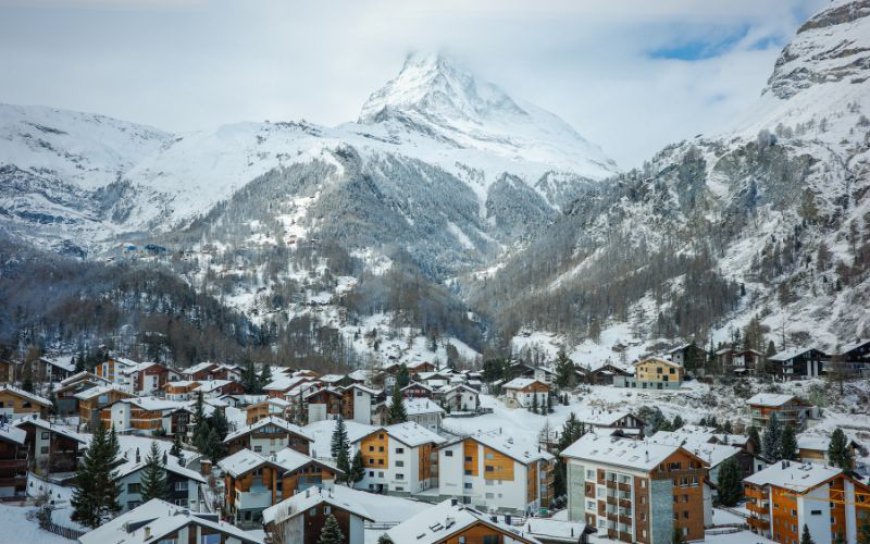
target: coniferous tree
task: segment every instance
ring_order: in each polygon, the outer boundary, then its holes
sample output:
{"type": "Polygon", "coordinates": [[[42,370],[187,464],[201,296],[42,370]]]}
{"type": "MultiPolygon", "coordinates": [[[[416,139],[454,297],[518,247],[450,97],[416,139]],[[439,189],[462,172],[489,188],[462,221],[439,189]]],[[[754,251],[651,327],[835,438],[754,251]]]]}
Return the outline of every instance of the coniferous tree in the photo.
{"type": "Polygon", "coordinates": [[[406,422],[408,419],[406,410],[403,401],[403,396],[399,387],[394,387],[388,414],[388,424],[393,424],[406,422]]]}
{"type": "Polygon", "coordinates": [[[107,433],[101,425],[97,425],[88,448],[80,460],[76,475],[76,488],[71,499],[73,510],[72,519],[88,527],[95,528],[114,517],[122,508],[117,499],[121,489],[115,481],[114,469],[120,464],[118,441],[114,431],[107,433]]]}
{"type": "Polygon", "coordinates": [[[326,519],[319,538],[317,542],[320,544],[342,544],[344,541],[344,536],[334,515],[330,514],[326,519]]]}
{"type": "Polygon", "coordinates": [[[828,449],[828,459],[831,464],[842,469],[852,469],[852,464],[851,454],[848,449],[848,440],[844,432],[838,427],[832,434],[830,443],[828,449]]]}
{"type": "Polygon", "coordinates": [[[556,364],[556,377],[555,382],[558,387],[563,389],[572,387],[574,385],[575,377],[575,372],[573,362],[567,356],[564,351],[559,351],[558,358],[556,364]]]}
{"type": "Polygon", "coordinates": [[[797,460],[797,442],[794,430],[791,425],[787,425],[782,433],[780,441],[780,459],[787,460],[797,460]]]}
{"type": "Polygon", "coordinates": [[[206,442],[206,454],[213,463],[216,463],[226,455],[226,448],[216,430],[212,428],[209,432],[206,442]]]}
{"type": "Polygon", "coordinates": [[[686,540],[682,529],[675,525],[673,529],[672,536],[672,544],[686,544],[686,540]]]}
{"type": "Polygon", "coordinates": [[[402,362],[396,374],[396,383],[399,389],[406,387],[410,382],[410,377],[409,372],[407,366],[402,362]]]}
{"type": "Polygon", "coordinates": [[[143,503],[155,498],[166,500],[169,492],[165,467],[161,460],[161,454],[156,441],[152,441],[151,447],[148,455],[145,460],[146,465],[143,470],[141,482],[141,495],[143,503]]]}
{"type": "Polygon", "coordinates": [[[757,427],[751,425],[747,430],[747,435],[749,440],[754,443],[754,447],[758,448],[762,446],[762,442],[757,427]]]}
{"type": "Polygon", "coordinates": [[[774,461],[780,461],[782,428],[779,422],[776,412],[773,412],[770,417],[762,439],[762,452],[767,459],[774,461]]]}
{"type": "Polygon", "coordinates": [[[385,533],[378,538],[377,543],[378,544],[394,544],[393,540],[385,533]]]}
{"type": "Polygon", "coordinates": [[[735,506],[743,496],[743,491],[741,470],[736,458],[730,457],[721,464],[718,473],[718,495],[719,501],[722,505],[730,507],[735,506]]]}
{"type": "Polygon", "coordinates": [[[532,396],[532,402],[530,407],[530,411],[533,413],[538,413],[538,397],[537,393],[533,393],[532,396]]]}
{"type": "Polygon", "coordinates": [[[815,544],[815,542],[812,538],[807,525],[808,524],[804,524],[801,537],[800,544],[815,544]]]}
{"type": "Polygon", "coordinates": [[[194,430],[192,442],[195,447],[202,453],[204,453],[208,445],[209,434],[211,429],[208,421],[205,415],[204,402],[202,392],[198,392],[194,413],[194,430]]]}
{"type": "Polygon", "coordinates": [[[176,433],[173,437],[173,444],[170,450],[170,454],[174,456],[180,460],[183,458],[183,452],[181,438],[181,433],[176,433]]]}
{"type": "Polygon", "coordinates": [[[259,380],[253,361],[247,360],[241,374],[241,383],[245,389],[245,391],[251,394],[258,394],[261,390],[259,380]]]}
{"type": "Polygon", "coordinates": [[[347,450],[349,445],[348,442],[348,438],[345,424],[341,415],[339,415],[336,420],[331,442],[331,454],[333,459],[337,459],[341,450],[347,450]]]}
{"type": "Polygon", "coordinates": [[[683,419],[680,415],[676,415],[673,420],[672,427],[675,431],[683,427],[685,423],[683,419]]]}
{"type": "Polygon", "coordinates": [[[733,434],[733,426],[730,420],[726,420],[722,427],[722,429],[723,433],[728,434],[733,434]]]}
{"type": "Polygon", "coordinates": [[[263,391],[261,389],[273,381],[270,364],[263,364],[258,380],[257,392],[263,391]]]}
{"type": "Polygon", "coordinates": [[[357,450],[353,458],[351,465],[349,482],[351,485],[360,482],[365,476],[365,469],[364,462],[361,450],[357,450]]]}
{"type": "Polygon", "coordinates": [[[219,438],[222,440],[226,437],[229,432],[229,424],[223,410],[219,408],[215,408],[209,423],[211,428],[217,432],[219,438]]]}

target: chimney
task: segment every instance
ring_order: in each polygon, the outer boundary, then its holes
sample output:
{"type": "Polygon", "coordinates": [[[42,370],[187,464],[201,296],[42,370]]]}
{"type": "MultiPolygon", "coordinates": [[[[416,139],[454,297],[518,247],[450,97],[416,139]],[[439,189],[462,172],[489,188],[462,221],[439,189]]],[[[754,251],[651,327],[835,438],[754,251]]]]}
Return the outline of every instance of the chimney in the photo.
{"type": "Polygon", "coordinates": [[[136,464],[140,462],[140,453],[138,448],[136,448],[135,457],[136,464]]]}
{"type": "Polygon", "coordinates": [[[147,525],[144,529],[144,534],[145,532],[144,539],[147,540],[151,537],[151,528],[148,526],[147,525]]]}

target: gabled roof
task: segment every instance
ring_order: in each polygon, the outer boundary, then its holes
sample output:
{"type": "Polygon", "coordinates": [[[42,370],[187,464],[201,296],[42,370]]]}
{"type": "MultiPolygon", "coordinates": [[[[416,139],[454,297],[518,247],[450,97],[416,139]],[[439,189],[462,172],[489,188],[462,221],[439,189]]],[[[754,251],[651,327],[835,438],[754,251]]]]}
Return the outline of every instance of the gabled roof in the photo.
{"type": "Polygon", "coordinates": [[[99,381],[106,383],[111,383],[106,379],[98,376],[89,371],[81,371],[59,382],[60,386],[65,386],[79,382],[85,380],[85,379],[99,381]]]}
{"type": "MultiPolygon", "coordinates": [[[[435,402],[427,398],[405,398],[402,402],[407,415],[411,416],[427,414],[444,414],[446,411],[435,402]]],[[[388,397],[384,403],[387,408],[392,407],[392,398],[388,397]]]]}
{"type": "Polygon", "coordinates": [[[121,399],[118,402],[132,405],[147,411],[173,411],[182,409],[186,407],[187,403],[179,401],[174,401],[157,397],[150,396],[148,397],[133,397],[121,399]]]}
{"type": "Polygon", "coordinates": [[[52,402],[43,397],[26,391],[17,387],[10,385],[0,386],[0,393],[7,392],[16,396],[26,399],[43,406],[50,407],[52,402]]]}
{"type": "Polygon", "coordinates": [[[282,522],[295,517],[322,503],[326,503],[334,507],[351,513],[367,521],[374,521],[365,506],[367,501],[373,500],[373,495],[360,491],[353,490],[344,486],[335,486],[330,488],[320,487],[311,487],[264,510],[262,515],[265,524],[282,522]]]}
{"type": "Polygon", "coordinates": [[[556,542],[568,544],[576,544],[579,540],[580,536],[584,534],[587,528],[585,523],[577,521],[572,521],[541,518],[529,518],[522,527],[522,531],[531,536],[545,540],[547,542],[556,542]]]}
{"type": "Polygon", "coordinates": [[[601,436],[590,431],[560,453],[564,457],[586,460],[606,465],[619,466],[649,472],[673,454],[681,451],[697,459],[706,465],[706,461],[679,446],[659,444],[612,436],[601,436]]]}
{"type": "Polygon", "coordinates": [[[458,383],[445,388],[439,391],[439,394],[443,395],[447,395],[456,391],[461,390],[465,390],[475,395],[479,395],[479,392],[465,383],[458,383]]]}
{"type": "Polygon", "coordinates": [[[342,398],[342,393],[337,389],[330,387],[324,387],[308,392],[303,397],[306,401],[313,396],[318,394],[325,393],[330,395],[334,395],[342,398]]]}
{"type": "Polygon", "coordinates": [[[519,529],[503,524],[494,522],[484,513],[466,505],[454,504],[450,499],[425,510],[387,531],[387,535],[396,543],[431,544],[449,541],[451,536],[456,535],[478,524],[483,525],[509,536],[511,542],[526,544],[540,544],[537,539],[523,534],[519,529]]]}
{"type": "Polygon", "coordinates": [[[75,372],[75,357],[72,355],[62,355],[64,356],[48,357],[41,357],[40,360],[47,364],[61,369],[68,372],[75,372]]]}
{"type": "Polygon", "coordinates": [[[794,395],[785,394],[763,393],[758,393],[746,401],[747,404],[768,407],[777,407],[782,406],[793,400],[798,400],[794,395]]]}
{"type": "Polygon", "coordinates": [[[358,442],[364,438],[378,432],[386,432],[390,437],[395,439],[410,447],[417,447],[428,443],[441,444],[446,441],[443,437],[414,422],[405,422],[382,427],[376,427],[372,431],[353,440],[352,443],[358,442]]]}
{"type": "MultiPolygon", "coordinates": [[[[139,451],[139,461],[136,460],[136,454],[135,450],[128,449],[123,452],[124,458],[124,462],[116,468],[115,472],[116,476],[116,480],[127,476],[143,469],[147,466],[147,458],[150,452],[148,451],[139,451]]],[[[193,480],[199,483],[206,483],[205,478],[198,472],[185,467],[180,464],[177,457],[166,453],[167,464],[163,465],[166,470],[188,479],[193,480]]]]}
{"type": "Polygon", "coordinates": [[[274,379],[270,383],[263,387],[264,390],[269,391],[287,391],[312,380],[308,377],[304,376],[294,376],[292,377],[283,375],[274,379]]]}
{"type": "Polygon", "coordinates": [[[270,415],[250,425],[244,427],[234,432],[227,435],[223,442],[228,442],[240,437],[258,430],[269,425],[275,425],[289,432],[302,437],[310,441],[314,440],[304,429],[281,418],[270,415]]]}
{"type": "Polygon", "coordinates": [[[549,461],[555,458],[552,454],[542,449],[536,444],[532,443],[516,438],[511,434],[498,431],[491,431],[486,433],[480,432],[473,435],[458,438],[450,443],[455,443],[466,440],[473,440],[487,447],[505,455],[524,465],[540,460],[549,461]]]}
{"type": "Polygon", "coordinates": [[[235,382],[228,380],[202,380],[198,382],[197,391],[201,391],[207,393],[214,391],[235,382]]]}
{"type": "Polygon", "coordinates": [[[31,425],[40,429],[58,434],[76,441],[82,444],[86,444],[88,441],[85,437],[79,434],[59,425],[54,425],[50,422],[40,418],[34,417],[28,417],[15,421],[14,425],[19,428],[24,426],[31,425]]]}
{"type": "Polygon", "coordinates": [[[75,398],[82,400],[86,400],[114,391],[123,393],[129,396],[132,396],[124,390],[122,386],[115,384],[111,384],[107,385],[94,387],[81,392],[75,395],[75,398]]]}
{"type": "Polygon", "coordinates": [[[80,544],[113,544],[141,542],[146,543],[159,542],[163,537],[175,533],[180,529],[191,524],[202,526],[237,539],[244,544],[262,544],[263,540],[228,523],[219,521],[216,515],[194,512],[158,499],[152,500],[128,512],[118,516],[79,538],[80,544]],[[146,533],[150,535],[147,539],[146,533]]]}
{"type": "Polygon", "coordinates": [[[427,390],[433,392],[433,388],[421,382],[415,381],[410,381],[405,387],[401,388],[401,392],[407,390],[411,388],[419,388],[427,390]]]}
{"type": "Polygon", "coordinates": [[[821,351],[814,347],[807,348],[796,348],[778,353],[774,355],[768,357],[768,361],[779,362],[784,362],[804,354],[810,351],[816,350],[822,353],[821,351]]]}
{"type": "Polygon", "coordinates": [[[11,442],[21,445],[25,444],[26,433],[24,430],[6,423],[0,422],[0,440],[11,442]]]}
{"type": "Polygon", "coordinates": [[[639,366],[639,365],[652,362],[653,363],[658,363],[677,368],[684,368],[680,364],[670,360],[659,357],[648,357],[637,361],[633,363],[633,366],[639,366]]]}
{"type": "Polygon", "coordinates": [[[262,456],[246,448],[245,448],[219,461],[218,465],[221,469],[235,478],[239,477],[262,466],[268,465],[276,468],[280,468],[277,462],[262,456]]]}
{"type": "Polygon", "coordinates": [[[212,362],[202,362],[181,370],[181,373],[187,375],[192,375],[198,372],[205,371],[217,366],[217,364],[212,362]]]}
{"type": "Polygon", "coordinates": [[[649,442],[673,446],[681,446],[695,455],[708,463],[710,467],[715,467],[727,459],[741,453],[742,449],[734,446],[710,443],[703,439],[693,440],[679,433],[664,431],[660,431],[649,438],[649,442]]]}
{"type": "Polygon", "coordinates": [[[352,383],[343,389],[345,391],[352,389],[356,389],[367,393],[374,396],[379,395],[380,391],[371,388],[358,383],[352,383]]]}
{"type": "Polygon", "coordinates": [[[511,389],[522,390],[536,382],[540,384],[548,387],[547,384],[539,380],[531,378],[515,378],[502,385],[502,389],[511,389]]]}
{"type": "MultiPolygon", "coordinates": [[[[305,425],[304,430],[314,438],[314,442],[311,445],[310,452],[312,456],[320,458],[331,457],[331,441],[337,421],[333,419],[326,419],[305,425]]],[[[361,423],[351,420],[345,420],[344,423],[348,437],[348,443],[354,443],[361,438],[372,434],[378,428],[371,425],[361,423]]]]}
{"type": "Polygon", "coordinates": [[[843,473],[842,469],[815,463],[802,463],[790,461],[782,461],[774,464],[745,478],[744,482],[760,486],[770,485],[786,489],[799,494],[803,494],[843,473]]]}

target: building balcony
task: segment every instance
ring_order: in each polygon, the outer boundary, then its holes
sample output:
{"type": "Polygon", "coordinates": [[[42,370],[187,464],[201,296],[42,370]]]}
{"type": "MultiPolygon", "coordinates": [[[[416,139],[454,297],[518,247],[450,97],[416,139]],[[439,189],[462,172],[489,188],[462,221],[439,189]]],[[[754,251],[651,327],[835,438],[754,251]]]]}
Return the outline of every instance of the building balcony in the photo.
{"type": "Polygon", "coordinates": [[[21,458],[17,459],[0,459],[0,470],[13,470],[18,469],[26,471],[28,462],[26,458],[21,458]]]}
{"type": "Polygon", "coordinates": [[[631,484],[629,483],[620,483],[616,486],[618,490],[624,492],[630,492],[631,490],[631,484]]]}
{"type": "Polygon", "coordinates": [[[618,503],[619,507],[624,508],[629,508],[629,510],[632,506],[632,503],[630,499],[619,499],[618,503]]]}
{"type": "Polygon", "coordinates": [[[746,503],[746,507],[749,511],[760,515],[765,516],[769,515],[769,506],[767,502],[756,502],[750,501],[746,503]]]}
{"type": "Polygon", "coordinates": [[[259,491],[243,492],[237,494],[236,501],[236,510],[264,509],[272,506],[272,493],[268,490],[259,491]]]}
{"type": "Polygon", "coordinates": [[[764,490],[756,487],[746,486],[744,489],[744,494],[747,498],[756,499],[766,500],[767,498],[766,494],[764,490]]]}
{"type": "Polygon", "coordinates": [[[765,531],[769,530],[770,526],[770,522],[768,519],[753,517],[747,518],[747,522],[751,529],[757,531],[765,531]]]}
{"type": "Polygon", "coordinates": [[[617,506],[618,502],[617,498],[612,496],[608,496],[606,499],[606,503],[609,505],[613,506],[617,506]]]}
{"type": "Polygon", "coordinates": [[[614,480],[607,480],[606,483],[606,487],[609,489],[617,489],[618,483],[614,480]]]}

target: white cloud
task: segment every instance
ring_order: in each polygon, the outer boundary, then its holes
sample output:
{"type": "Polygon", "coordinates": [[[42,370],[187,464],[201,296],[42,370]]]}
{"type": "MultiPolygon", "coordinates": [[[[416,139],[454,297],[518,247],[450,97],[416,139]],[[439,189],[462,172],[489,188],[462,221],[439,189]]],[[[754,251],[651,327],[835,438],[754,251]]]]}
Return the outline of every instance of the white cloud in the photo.
{"type": "Polygon", "coordinates": [[[463,58],[473,69],[521,98],[535,102],[565,118],[625,166],[635,165],[669,142],[719,127],[758,95],[772,67],[779,48],[752,49],[760,39],[788,39],[803,17],[821,7],[823,0],[659,0],[655,2],[620,0],[413,0],[304,2],[280,0],[241,2],[234,0],[169,2],[157,0],[93,0],[66,1],[38,0],[35,4],[0,0],[0,101],[34,103],[93,111],[174,130],[187,130],[241,120],[305,118],[330,125],[354,119],[367,95],[396,73],[407,50],[445,48],[463,58]],[[742,30],[746,35],[721,56],[690,62],[650,57],[650,51],[699,41],[724,39],[742,30]]]}

